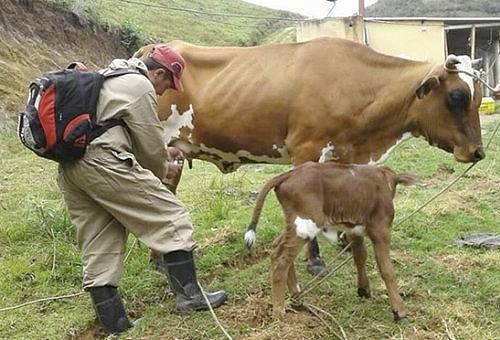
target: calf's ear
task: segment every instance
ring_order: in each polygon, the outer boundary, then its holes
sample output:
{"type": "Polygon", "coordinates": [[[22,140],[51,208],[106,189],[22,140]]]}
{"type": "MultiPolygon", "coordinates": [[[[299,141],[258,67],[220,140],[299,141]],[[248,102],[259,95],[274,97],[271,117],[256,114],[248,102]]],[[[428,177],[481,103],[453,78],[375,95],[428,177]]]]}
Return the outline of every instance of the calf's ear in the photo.
{"type": "Polygon", "coordinates": [[[440,83],[438,76],[434,75],[433,75],[426,78],[417,89],[416,91],[416,95],[418,99],[422,99],[423,98],[434,88],[438,87],[440,83]]]}
{"type": "Polygon", "coordinates": [[[411,173],[399,173],[401,174],[397,174],[395,180],[396,180],[396,184],[402,184],[406,186],[412,185],[416,183],[417,182],[419,178],[418,175],[411,173]]]}

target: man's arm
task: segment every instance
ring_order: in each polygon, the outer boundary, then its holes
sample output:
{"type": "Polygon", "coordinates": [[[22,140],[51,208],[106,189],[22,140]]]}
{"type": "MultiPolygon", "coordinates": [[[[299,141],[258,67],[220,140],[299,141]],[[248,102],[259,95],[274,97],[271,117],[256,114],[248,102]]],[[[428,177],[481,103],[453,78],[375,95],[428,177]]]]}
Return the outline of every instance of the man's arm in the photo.
{"type": "Polygon", "coordinates": [[[152,171],[156,176],[162,180],[166,177],[168,165],[167,166],[168,154],[165,145],[164,131],[157,116],[157,104],[156,95],[153,91],[149,91],[127,106],[128,115],[124,119],[130,132],[132,138],[134,154],[139,163],[143,167],[152,171]]]}

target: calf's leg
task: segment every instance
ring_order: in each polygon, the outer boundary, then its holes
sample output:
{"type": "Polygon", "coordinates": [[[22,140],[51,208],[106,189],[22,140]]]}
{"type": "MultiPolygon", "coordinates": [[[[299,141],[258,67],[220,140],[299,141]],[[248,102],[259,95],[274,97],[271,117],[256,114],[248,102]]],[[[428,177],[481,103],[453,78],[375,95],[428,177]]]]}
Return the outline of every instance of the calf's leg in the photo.
{"type": "Polygon", "coordinates": [[[399,320],[406,317],[406,313],[404,309],[402,300],[399,294],[394,273],[393,266],[390,259],[390,233],[389,224],[383,225],[372,226],[372,228],[367,228],[368,234],[373,243],[376,260],[379,271],[386,286],[395,321],[399,320]]]}
{"type": "Polygon", "coordinates": [[[368,277],[366,271],[366,265],[367,253],[366,248],[364,244],[364,240],[363,236],[349,235],[348,239],[352,244],[352,251],[355,264],[356,264],[358,285],[357,292],[358,296],[364,298],[369,298],[370,296],[369,282],[368,277]]]}
{"type": "Polygon", "coordinates": [[[297,237],[293,228],[293,224],[289,224],[284,231],[273,244],[274,248],[271,258],[272,272],[272,293],[273,315],[274,318],[279,319],[283,318],[285,311],[284,303],[285,297],[285,288],[287,284],[292,296],[298,294],[300,290],[298,286],[293,262],[295,258],[300,251],[306,241],[297,237]]]}

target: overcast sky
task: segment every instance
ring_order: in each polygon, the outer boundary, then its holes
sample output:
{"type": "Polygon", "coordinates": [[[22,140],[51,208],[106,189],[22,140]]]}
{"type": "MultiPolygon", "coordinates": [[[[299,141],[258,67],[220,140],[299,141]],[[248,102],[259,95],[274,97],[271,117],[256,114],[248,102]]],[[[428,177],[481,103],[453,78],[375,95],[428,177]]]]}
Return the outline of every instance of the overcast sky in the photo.
{"type": "MultiPolygon", "coordinates": [[[[308,17],[321,18],[325,17],[332,7],[333,3],[325,0],[242,0],[244,1],[262,6],[296,12],[308,17]]],[[[358,12],[358,0],[338,0],[330,16],[349,16],[358,12]]],[[[378,1],[376,0],[365,0],[365,7],[366,7],[378,1]]]]}

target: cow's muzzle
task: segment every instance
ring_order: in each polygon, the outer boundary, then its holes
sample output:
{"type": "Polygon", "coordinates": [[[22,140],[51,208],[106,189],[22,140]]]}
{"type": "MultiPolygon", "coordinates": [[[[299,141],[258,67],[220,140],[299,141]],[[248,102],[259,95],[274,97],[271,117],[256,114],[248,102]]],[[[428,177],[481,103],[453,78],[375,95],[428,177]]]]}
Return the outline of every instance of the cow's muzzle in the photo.
{"type": "Polygon", "coordinates": [[[476,162],[481,160],[485,158],[485,152],[482,146],[475,146],[470,145],[466,146],[460,147],[455,147],[453,151],[456,160],[460,162],[476,162]]]}

